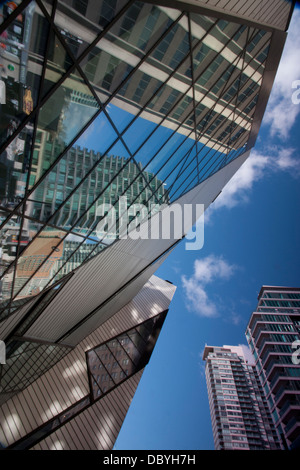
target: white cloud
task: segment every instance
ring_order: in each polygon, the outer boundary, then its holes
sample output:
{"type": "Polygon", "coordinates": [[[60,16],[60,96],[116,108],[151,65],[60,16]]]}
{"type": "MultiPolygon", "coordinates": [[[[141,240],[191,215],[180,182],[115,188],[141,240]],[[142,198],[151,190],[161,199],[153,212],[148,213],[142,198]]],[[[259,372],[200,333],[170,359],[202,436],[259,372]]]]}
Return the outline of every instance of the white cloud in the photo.
{"type": "Polygon", "coordinates": [[[206,317],[217,317],[219,314],[219,307],[216,301],[210,299],[206,291],[206,285],[219,280],[229,280],[236,269],[236,267],[227,263],[223,258],[211,255],[202,259],[196,259],[194,263],[194,274],[190,277],[182,276],[181,278],[184,291],[186,298],[186,304],[188,309],[194,311],[200,315],[206,317]]]}
{"type": "Polygon", "coordinates": [[[292,18],[287,38],[274,83],[269,100],[263,123],[270,125],[270,132],[272,136],[276,135],[281,139],[286,140],[300,110],[300,104],[294,104],[292,101],[292,94],[295,90],[292,88],[293,82],[300,79],[300,63],[299,59],[300,41],[299,31],[300,15],[300,10],[295,8],[292,18]]]}
{"type": "Polygon", "coordinates": [[[300,174],[300,160],[296,153],[295,149],[276,146],[266,148],[265,153],[259,151],[253,150],[250,156],[224,188],[222,192],[211,207],[210,214],[215,210],[225,207],[231,208],[240,203],[248,202],[250,192],[256,182],[267,176],[279,171],[285,171],[298,178],[300,174]]]}

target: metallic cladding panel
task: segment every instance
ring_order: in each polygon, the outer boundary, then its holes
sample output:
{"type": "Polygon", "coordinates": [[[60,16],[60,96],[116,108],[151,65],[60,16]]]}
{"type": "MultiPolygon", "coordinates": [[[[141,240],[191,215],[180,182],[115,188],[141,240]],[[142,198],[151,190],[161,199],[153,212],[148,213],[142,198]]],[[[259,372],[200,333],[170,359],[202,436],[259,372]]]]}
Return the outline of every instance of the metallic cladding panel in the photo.
{"type": "Polygon", "coordinates": [[[15,395],[0,407],[0,413],[2,417],[0,423],[0,442],[6,445],[10,445],[72,405],[89,393],[89,387],[85,351],[91,349],[141,322],[154,316],[159,312],[152,308],[156,304],[161,308],[167,309],[177,287],[153,275],[146,285],[133,300],[83,340],[64,358],[24,390],[15,395]]]}
{"type": "MultiPolygon", "coordinates": [[[[244,0],[242,1],[230,0],[175,0],[171,3],[174,8],[184,8],[188,11],[193,11],[215,17],[220,17],[228,19],[232,21],[238,21],[263,27],[277,29],[283,31],[287,29],[293,5],[292,0],[244,0]]],[[[167,0],[150,0],[151,3],[159,3],[162,5],[169,6],[167,0]]]]}
{"type": "MultiPolygon", "coordinates": [[[[66,289],[62,289],[51,303],[43,312],[32,327],[26,332],[28,336],[54,342],[63,336],[79,322],[121,288],[131,279],[143,270],[166,250],[171,247],[176,240],[175,238],[155,240],[144,239],[134,240],[129,238],[119,240],[113,245],[101,252],[90,261],[77,270],[68,283],[66,289]]],[[[177,204],[197,203],[202,204],[207,208],[214,199],[248,156],[248,151],[223,168],[196,187],[177,200],[177,204]]],[[[188,227],[182,226],[182,236],[186,234],[196,220],[194,215],[193,223],[188,227]]],[[[152,218],[158,221],[158,213],[152,218]]]]}

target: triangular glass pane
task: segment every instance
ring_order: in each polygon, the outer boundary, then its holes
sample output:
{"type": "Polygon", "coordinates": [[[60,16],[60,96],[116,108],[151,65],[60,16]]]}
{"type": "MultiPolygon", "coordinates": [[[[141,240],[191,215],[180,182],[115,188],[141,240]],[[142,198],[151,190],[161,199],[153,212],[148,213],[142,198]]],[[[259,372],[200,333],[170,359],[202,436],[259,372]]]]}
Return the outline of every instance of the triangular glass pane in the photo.
{"type": "Polygon", "coordinates": [[[61,241],[65,235],[65,232],[50,228],[40,232],[36,238],[29,244],[20,257],[17,263],[13,294],[14,299],[28,297],[39,294],[48,283],[52,276],[52,271],[63,255],[63,244],[61,241]]]}
{"type": "Polygon", "coordinates": [[[140,57],[148,52],[155,42],[159,41],[162,36],[167,29],[181,13],[173,8],[171,12],[150,4],[137,1],[128,8],[120,20],[113,26],[109,32],[109,40],[118,45],[120,45],[128,51],[135,51],[140,57]]]}
{"type": "Polygon", "coordinates": [[[143,324],[141,324],[125,333],[123,333],[105,343],[101,344],[95,348],[87,352],[87,366],[91,387],[91,391],[95,400],[99,398],[103,393],[107,392],[113,387],[143,368],[148,363],[163,324],[165,317],[165,313],[163,312],[143,324]]]}
{"type": "Polygon", "coordinates": [[[168,191],[171,201],[178,197],[178,192],[181,187],[187,185],[190,179],[194,177],[194,173],[198,171],[197,146],[195,142],[193,146],[187,154],[186,154],[184,159],[166,180],[165,179],[166,188],[168,191]]]}
{"type": "Polygon", "coordinates": [[[82,208],[93,197],[94,193],[100,191],[102,184],[103,174],[106,170],[107,166],[105,162],[105,154],[117,137],[114,131],[104,113],[100,113],[78,140],[74,144],[53,167],[52,169],[29,197],[31,204],[27,204],[27,210],[26,215],[45,222],[50,218],[53,224],[63,228],[69,228],[70,222],[78,211],[78,200],[80,199],[82,208]],[[80,185],[72,198],[70,199],[70,194],[79,185],[80,185]],[[51,216],[60,208],[61,208],[57,214],[52,218],[51,216]],[[63,204],[68,198],[69,201],[63,204]]]}
{"type": "Polygon", "coordinates": [[[38,60],[42,63],[45,57],[45,53],[49,28],[48,22],[42,14],[34,2],[31,2],[25,9],[4,31],[1,36],[1,41],[0,56],[2,67],[0,85],[0,98],[1,108],[0,131],[0,145],[4,144],[6,140],[10,137],[25,119],[31,114],[37,103],[40,88],[41,76],[41,69],[36,62],[38,60]]]}
{"type": "MultiPolygon", "coordinates": [[[[2,1],[0,5],[0,24],[1,24],[8,19],[8,18],[13,12],[22,2],[22,0],[14,0],[13,2],[11,1],[2,1]]],[[[17,19],[18,23],[22,23],[23,19],[23,14],[20,14],[17,19]]]]}
{"type": "Polygon", "coordinates": [[[43,88],[41,92],[41,97],[44,98],[45,96],[51,89],[61,78],[69,69],[73,65],[73,61],[62,44],[52,29],[50,33],[48,51],[46,67],[43,88]]]}
{"type": "Polygon", "coordinates": [[[33,125],[27,124],[14,140],[9,144],[0,156],[0,205],[11,210],[19,204],[20,200],[24,197],[32,147],[33,125]]]}
{"type": "Polygon", "coordinates": [[[163,181],[171,174],[175,171],[176,172],[175,168],[180,167],[184,159],[189,155],[191,147],[195,144],[194,139],[190,138],[183,134],[176,132],[168,142],[161,150],[146,168],[147,171],[150,171],[158,176],[159,179],[163,181]]]}
{"type": "Polygon", "coordinates": [[[134,123],[131,124],[128,130],[124,133],[123,137],[124,141],[133,155],[137,150],[143,143],[150,134],[155,131],[156,125],[155,123],[143,118],[142,115],[136,119],[134,123]]]}
{"type": "Polygon", "coordinates": [[[38,119],[36,137],[34,149],[34,159],[31,172],[31,182],[36,183],[43,174],[55,161],[64,150],[70,144],[99,110],[99,106],[91,92],[79,74],[76,72],[71,74],[53,94],[49,98],[40,110],[38,119]]]}

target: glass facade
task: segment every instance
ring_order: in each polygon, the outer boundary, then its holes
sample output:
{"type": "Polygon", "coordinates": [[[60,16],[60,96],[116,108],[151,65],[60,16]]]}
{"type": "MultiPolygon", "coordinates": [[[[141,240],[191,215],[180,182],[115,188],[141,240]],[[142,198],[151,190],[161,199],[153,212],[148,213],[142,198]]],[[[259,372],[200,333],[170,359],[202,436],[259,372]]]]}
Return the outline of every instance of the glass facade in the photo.
{"type": "MultiPolygon", "coordinates": [[[[133,328],[86,352],[86,360],[90,391],[89,395],[85,396],[57,415],[7,448],[13,450],[24,450],[29,449],[45,438],[67,422],[73,419],[103,397],[113,389],[144,368],[149,361],[168,311],[164,311],[150,319],[138,324],[133,328]]],[[[4,376],[7,382],[6,392],[12,391],[18,385],[20,390],[31,382],[26,382],[26,374],[31,370],[32,381],[36,378],[35,373],[43,363],[42,372],[47,371],[47,363],[52,361],[51,352],[54,346],[14,341],[10,348],[10,365],[17,363],[22,380],[13,368],[4,376]],[[22,370],[27,359],[27,366],[26,371],[22,370]],[[9,387],[9,380],[13,381],[9,387]],[[40,356],[38,362],[36,355],[40,356]]],[[[63,357],[64,347],[54,345],[62,351],[59,359],[63,357]]]]}
{"type": "Polygon", "coordinates": [[[272,33],[253,27],[139,1],[86,1],[60,0],[56,2],[26,0],[15,7],[3,6],[0,33],[1,74],[0,79],[1,112],[0,133],[0,222],[1,245],[0,274],[0,316],[7,317],[18,308],[20,300],[28,299],[49,287],[111,244],[120,234],[117,230],[111,238],[106,227],[97,228],[105,215],[98,209],[107,203],[118,222],[122,211],[128,210],[131,221],[138,225],[142,218],[129,208],[138,203],[144,206],[169,204],[245,152],[252,125],[272,33]],[[126,197],[124,207],[120,206],[120,196],[126,197]]]}

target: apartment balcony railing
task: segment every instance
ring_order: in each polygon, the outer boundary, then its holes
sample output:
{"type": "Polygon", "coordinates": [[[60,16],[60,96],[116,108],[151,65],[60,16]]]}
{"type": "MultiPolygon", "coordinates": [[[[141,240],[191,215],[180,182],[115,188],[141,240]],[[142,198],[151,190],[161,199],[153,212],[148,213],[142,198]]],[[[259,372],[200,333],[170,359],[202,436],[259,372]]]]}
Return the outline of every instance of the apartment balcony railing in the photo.
{"type": "Polygon", "coordinates": [[[279,416],[282,418],[286,412],[287,412],[289,408],[297,406],[300,407],[300,400],[288,400],[283,406],[280,410],[279,412],[279,416]]]}
{"type": "Polygon", "coordinates": [[[288,438],[288,434],[294,426],[300,427],[300,416],[296,417],[294,417],[289,421],[285,427],[285,432],[287,435],[288,438]]]}
{"type": "Polygon", "coordinates": [[[274,399],[276,404],[276,402],[278,402],[282,395],[287,392],[292,391],[297,391],[300,395],[300,390],[299,386],[297,387],[296,383],[293,383],[293,382],[286,386],[281,386],[276,393],[274,399]]]}

